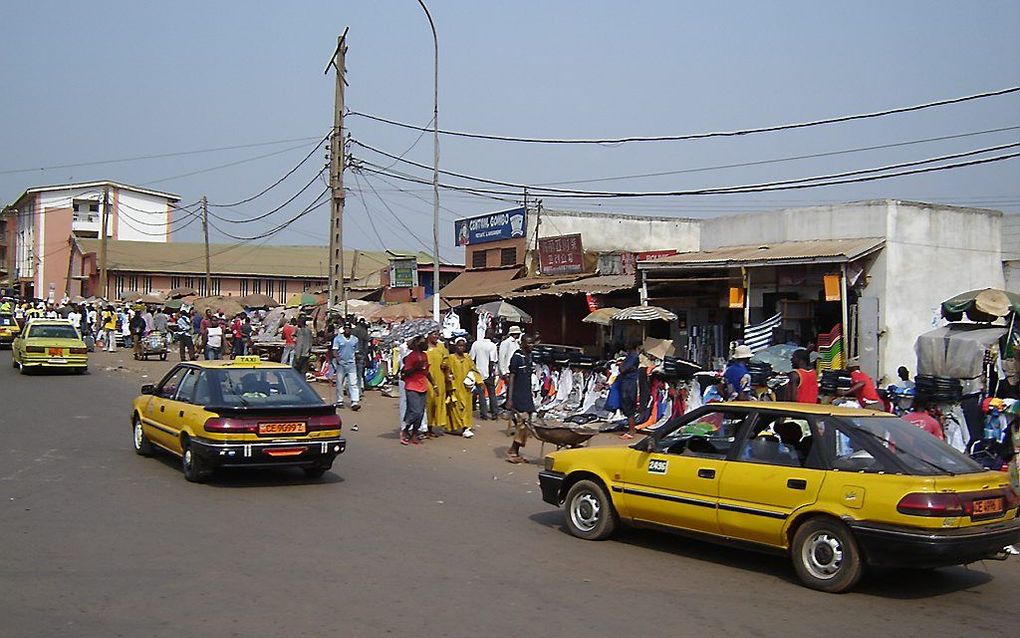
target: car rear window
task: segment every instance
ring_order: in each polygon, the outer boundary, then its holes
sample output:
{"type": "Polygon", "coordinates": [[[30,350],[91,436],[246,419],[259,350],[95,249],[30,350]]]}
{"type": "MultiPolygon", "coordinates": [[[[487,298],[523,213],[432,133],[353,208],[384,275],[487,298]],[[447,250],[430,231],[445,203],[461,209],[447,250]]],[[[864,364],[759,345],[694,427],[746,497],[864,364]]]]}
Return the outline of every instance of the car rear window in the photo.
{"type": "Polygon", "coordinates": [[[868,440],[874,445],[878,445],[909,469],[911,474],[926,475],[947,475],[980,472],[985,470],[980,464],[921,429],[916,427],[897,417],[858,417],[844,419],[853,425],[862,443],[868,440]]]}
{"type": "Polygon", "coordinates": [[[12,326],[16,324],[12,316],[8,315],[0,315],[0,326],[12,326]]]}
{"type": "Polygon", "coordinates": [[[37,325],[30,326],[27,337],[32,338],[71,339],[78,339],[79,335],[73,326],[67,325],[37,325]]]}
{"type": "Polygon", "coordinates": [[[323,406],[323,400],[293,368],[250,369],[207,370],[211,381],[218,387],[222,404],[227,406],[264,407],[306,405],[323,406]]]}

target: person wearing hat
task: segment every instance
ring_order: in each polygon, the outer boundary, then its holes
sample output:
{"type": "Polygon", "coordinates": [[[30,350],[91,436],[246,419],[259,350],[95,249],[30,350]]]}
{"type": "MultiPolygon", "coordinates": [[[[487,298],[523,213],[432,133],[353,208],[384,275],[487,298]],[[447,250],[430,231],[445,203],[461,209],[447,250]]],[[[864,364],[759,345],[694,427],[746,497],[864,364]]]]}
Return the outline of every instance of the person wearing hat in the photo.
{"type": "Polygon", "coordinates": [[[498,346],[498,373],[506,380],[510,373],[510,361],[514,354],[520,347],[520,340],[523,330],[517,325],[513,325],[508,328],[507,334],[498,346]]]}
{"type": "Polygon", "coordinates": [[[883,404],[876,390],[874,380],[860,369],[860,359],[856,357],[847,360],[847,369],[850,373],[851,384],[849,388],[838,391],[841,396],[853,395],[856,399],[861,408],[883,410],[883,404]]]}
{"type": "Polygon", "coordinates": [[[753,354],[749,346],[742,344],[736,347],[724,371],[723,376],[726,392],[726,400],[731,401],[737,400],[744,401],[749,400],[751,395],[751,378],[747,365],[753,354]]]}
{"type": "Polygon", "coordinates": [[[448,404],[449,416],[447,426],[447,431],[453,433],[459,433],[465,438],[472,438],[474,434],[471,429],[473,425],[473,396],[475,387],[483,382],[482,374],[477,370],[473,360],[467,355],[467,339],[459,336],[454,342],[454,351],[448,360],[452,381],[449,395],[453,399],[448,404]]]}

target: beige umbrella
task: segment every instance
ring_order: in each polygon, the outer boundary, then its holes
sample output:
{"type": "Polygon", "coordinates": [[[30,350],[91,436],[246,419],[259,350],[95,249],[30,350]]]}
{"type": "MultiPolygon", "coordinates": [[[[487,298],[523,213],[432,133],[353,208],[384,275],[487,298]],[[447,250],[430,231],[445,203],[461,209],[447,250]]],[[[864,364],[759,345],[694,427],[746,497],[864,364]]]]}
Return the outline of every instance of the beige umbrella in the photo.
{"type": "Polygon", "coordinates": [[[161,296],[157,294],[153,293],[148,293],[140,296],[136,301],[136,303],[151,305],[157,305],[164,304],[166,300],[161,296]]]}
{"type": "Polygon", "coordinates": [[[197,312],[204,313],[208,309],[215,313],[222,311],[226,317],[232,317],[245,310],[239,301],[239,298],[222,296],[208,296],[196,298],[192,303],[197,312]]]}
{"type": "Polygon", "coordinates": [[[416,302],[406,302],[381,307],[377,310],[373,312],[370,318],[390,322],[395,322],[404,321],[412,319],[421,319],[431,317],[431,313],[416,302]]]}
{"type": "Polygon", "coordinates": [[[273,308],[281,305],[278,301],[267,295],[259,293],[255,293],[243,296],[239,300],[245,307],[252,308],[273,308]]]}
{"type": "Polygon", "coordinates": [[[197,295],[197,290],[190,287],[178,287],[172,289],[165,294],[168,299],[177,299],[189,296],[197,295]]]}
{"type": "Polygon", "coordinates": [[[581,320],[588,323],[593,323],[606,326],[610,325],[614,316],[620,312],[620,309],[612,307],[608,307],[595,310],[581,320]]]}

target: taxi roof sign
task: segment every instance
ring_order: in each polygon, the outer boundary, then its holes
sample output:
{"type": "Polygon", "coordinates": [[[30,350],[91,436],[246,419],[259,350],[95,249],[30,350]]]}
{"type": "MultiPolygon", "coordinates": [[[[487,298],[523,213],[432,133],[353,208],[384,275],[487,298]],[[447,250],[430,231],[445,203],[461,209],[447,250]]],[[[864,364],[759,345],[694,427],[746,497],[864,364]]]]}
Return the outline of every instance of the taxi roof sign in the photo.
{"type": "Polygon", "coordinates": [[[259,364],[262,362],[261,358],[257,355],[248,355],[244,356],[239,356],[232,360],[234,364],[259,364]]]}

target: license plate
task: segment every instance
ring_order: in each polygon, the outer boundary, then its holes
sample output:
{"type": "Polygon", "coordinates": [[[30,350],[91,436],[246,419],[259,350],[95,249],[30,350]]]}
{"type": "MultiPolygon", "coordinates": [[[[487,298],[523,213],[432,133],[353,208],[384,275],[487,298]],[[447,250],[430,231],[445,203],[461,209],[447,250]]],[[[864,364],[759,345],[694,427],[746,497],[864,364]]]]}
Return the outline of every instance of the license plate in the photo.
{"type": "Polygon", "coordinates": [[[66,359],[62,358],[50,358],[47,363],[54,364],[63,364],[67,363],[66,359]]]}
{"type": "Polygon", "coordinates": [[[306,422],[284,422],[282,423],[260,423],[258,433],[263,435],[270,434],[302,434],[306,432],[306,422]]]}
{"type": "Polygon", "coordinates": [[[975,500],[972,507],[973,517],[992,516],[1003,513],[1004,509],[1004,503],[1002,498],[995,498],[993,499],[987,499],[975,500]]]}

